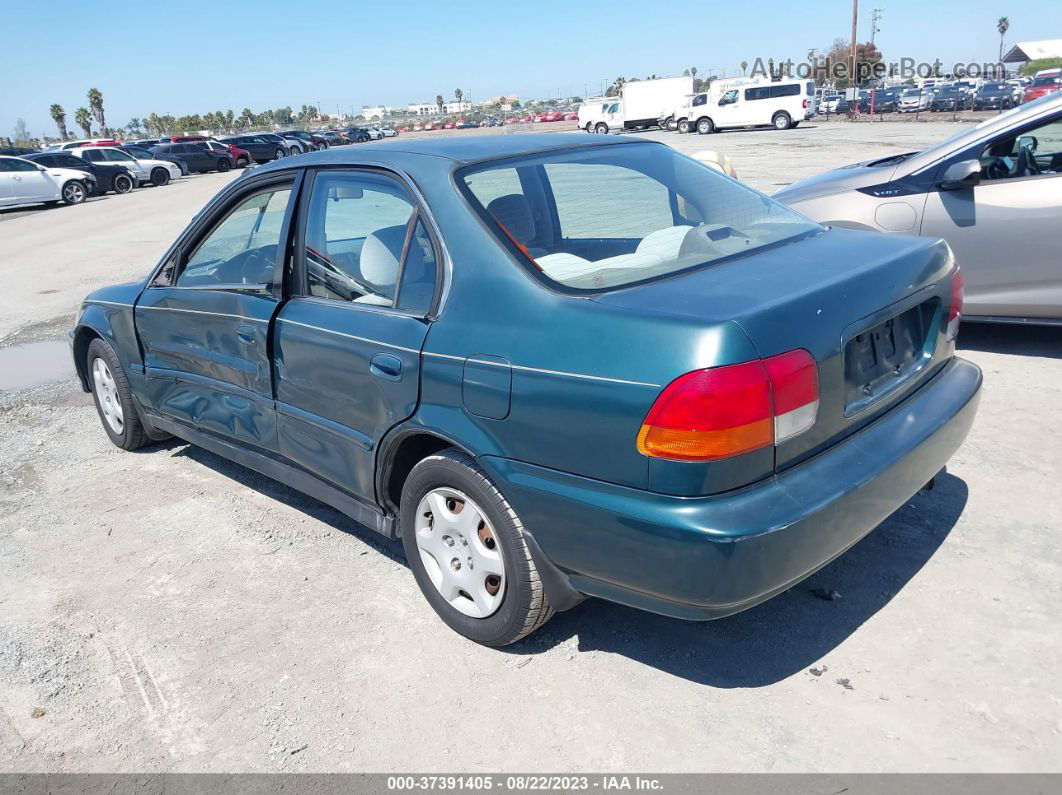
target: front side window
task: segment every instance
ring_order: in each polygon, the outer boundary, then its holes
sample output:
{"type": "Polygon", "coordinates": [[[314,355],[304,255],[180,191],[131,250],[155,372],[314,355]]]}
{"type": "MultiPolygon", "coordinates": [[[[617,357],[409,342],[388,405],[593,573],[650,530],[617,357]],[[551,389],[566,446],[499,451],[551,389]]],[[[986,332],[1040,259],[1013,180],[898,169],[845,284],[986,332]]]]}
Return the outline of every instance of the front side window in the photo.
{"type": "Polygon", "coordinates": [[[107,161],[114,162],[129,162],[135,160],[132,156],[125,152],[114,149],[105,149],[104,152],[104,156],[107,161]]]}
{"type": "Polygon", "coordinates": [[[529,265],[530,271],[568,289],[593,291],[619,287],[697,267],[821,230],[820,226],[776,202],[671,149],[657,144],[623,144],[572,149],[469,167],[458,172],[459,183],[475,208],[494,230],[497,240],[529,265]],[[519,191],[495,197],[496,190],[481,195],[481,187],[492,183],[488,178],[499,172],[493,184],[521,185],[519,191]]]}
{"type": "Polygon", "coordinates": [[[718,105],[724,105],[736,103],[738,98],[738,92],[735,88],[724,93],[719,101],[718,105]]]}
{"type": "MultiPolygon", "coordinates": [[[[314,181],[306,223],[305,244],[306,292],[313,296],[376,306],[394,306],[415,207],[405,188],[393,178],[369,172],[353,174],[349,173],[320,173],[314,181]]],[[[409,254],[416,254],[418,246],[409,245],[409,254]]],[[[434,285],[434,260],[432,256],[432,281],[434,285]]]]}
{"type": "Polygon", "coordinates": [[[1035,127],[993,142],[987,145],[980,156],[983,178],[990,180],[1010,179],[1062,173],[1062,117],[1057,116],[1035,127]]]}
{"type": "Polygon", "coordinates": [[[38,171],[38,166],[30,161],[19,159],[13,159],[6,162],[10,167],[6,170],[17,172],[23,172],[38,171]]]}
{"type": "Polygon", "coordinates": [[[222,220],[191,254],[177,280],[177,287],[197,287],[217,285],[259,285],[273,283],[275,263],[284,219],[291,192],[290,187],[286,186],[258,193],[245,199],[222,220]]]}

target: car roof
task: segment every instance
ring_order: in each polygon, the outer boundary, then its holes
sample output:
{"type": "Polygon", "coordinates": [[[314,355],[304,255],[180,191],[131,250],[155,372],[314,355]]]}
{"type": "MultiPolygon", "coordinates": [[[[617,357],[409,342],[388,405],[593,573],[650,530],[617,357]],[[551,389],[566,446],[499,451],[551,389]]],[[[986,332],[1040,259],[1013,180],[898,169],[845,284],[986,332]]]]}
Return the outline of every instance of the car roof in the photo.
{"type": "MultiPolygon", "coordinates": [[[[545,134],[456,136],[443,138],[407,139],[394,139],[373,143],[371,147],[333,148],[300,156],[302,162],[315,165],[342,165],[372,162],[379,163],[392,159],[407,162],[420,158],[445,159],[457,165],[556,151],[621,144],[662,145],[656,142],[622,136],[589,136],[584,133],[551,133],[545,134]]],[[[285,167],[291,163],[285,159],[260,166],[256,172],[285,167]]]]}

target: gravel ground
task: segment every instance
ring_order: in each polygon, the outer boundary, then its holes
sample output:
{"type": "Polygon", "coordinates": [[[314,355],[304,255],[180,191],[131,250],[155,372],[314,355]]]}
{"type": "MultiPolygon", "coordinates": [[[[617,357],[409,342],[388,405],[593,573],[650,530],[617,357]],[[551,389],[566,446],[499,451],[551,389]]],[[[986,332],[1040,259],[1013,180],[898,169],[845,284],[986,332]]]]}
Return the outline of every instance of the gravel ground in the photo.
{"type": "MultiPolygon", "coordinates": [[[[132,454],[111,447],[57,347],[34,348],[39,386],[0,391],[0,771],[576,771],[1062,771],[1062,639],[1056,615],[1062,600],[1061,498],[1057,483],[1062,469],[1062,331],[968,326],[959,347],[985,371],[984,396],[973,432],[933,491],[917,496],[843,557],[791,591],[736,617],[705,624],[679,622],[592,600],[554,619],[537,634],[506,651],[481,648],[452,634],[428,609],[404,564],[401,549],[308,498],[199,449],[175,441],[132,454]]],[[[214,174],[70,208],[0,214],[0,346],[61,339],[80,298],[93,287],[142,275],[197,209],[231,177],[214,174]]],[[[839,164],[923,146],[957,129],[943,122],[813,125],[792,131],[724,133],[710,138],[647,133],[689,151],[712,147],[732,155],[740,177],[764,191],[839,164]]]]}

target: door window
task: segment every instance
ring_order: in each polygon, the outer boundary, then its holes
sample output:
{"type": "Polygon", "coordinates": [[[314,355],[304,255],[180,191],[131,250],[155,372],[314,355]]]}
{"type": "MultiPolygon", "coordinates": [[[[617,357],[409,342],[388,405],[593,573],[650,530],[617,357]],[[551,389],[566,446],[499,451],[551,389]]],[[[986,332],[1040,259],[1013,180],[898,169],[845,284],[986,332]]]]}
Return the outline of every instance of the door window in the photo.
{"type": "Polygon", "coordinates": [[[104,155],[106,160],[112,162],[129,162],[135,160],[132,156],[125,152],[114,149],[104,149],[104,155]]]}
{"type": "MultiPolygon", "coordinates": [[[[410,226],[415,207],[403,186],[391,178],[376,174],[324,173],[316,176],[309,207],[305,238],[306,293],[313,296],[380,306],[394,306],[410,226]]],[[[409,249],[417,273],[431,266],[434,285],[434,253],[430,262],[422,261],[424,256],[415,238],[409,249]]]]}
{"type": "Polygon", "coordinates": [[[37,165],[29,161],[18,159],[12,159],[5,161],[8,166],[6,170],[16,172],[31,172],[39,170],[37,165]]]}
{"type": "Polygon", "coordinates": [[[198,246],[187,261],[177,280],[177,286],[186,287],[219,285],[267,285],[273,282],[275,263],[284,219],[291,192],[290,187],[286,186],[258,193],[244,200],[224,218],[198,246]]]}
{"type": "Polygon", "coordinates": [[[1012,135],[995,141],[986,146],[980,157],[983,179],[990,180],[1010,179],[1062,173],[1062,117],[1057,116],[1035,128],[1023,131],[1020,135],[1012,135]]]}
{"type": "Polygon", "coordinates": [[[80,154],[83,158],[91,162],[104,162],[105,159],[103,151],[98,149],[86,149],[80,154]]]}
{"type": "Polygon", "coordinates": [[[721,106],[736,103],[738,98],[738,92],[735,88],[724,93],[720,99],[718,104],[721,106]]]}

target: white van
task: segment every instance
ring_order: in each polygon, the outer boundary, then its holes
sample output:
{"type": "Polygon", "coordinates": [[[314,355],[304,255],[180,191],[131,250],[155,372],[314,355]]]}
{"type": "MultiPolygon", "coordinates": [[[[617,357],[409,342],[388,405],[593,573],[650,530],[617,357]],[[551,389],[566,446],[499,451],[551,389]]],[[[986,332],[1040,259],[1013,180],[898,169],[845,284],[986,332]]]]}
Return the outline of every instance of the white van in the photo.
{"type": "MultiPolygon", "coordinates": [[[[717,100],[709,101],[706,94],[703,102],[697,105],[691,104],[688,126],[702,135],[721,129],[763,126],[771,126],[779,130],[788,129],[815,115],[815,81],[797,80],[783,80],[763,84],[730,88],[722,93],[717,100]]],[[[701,95],[699,95],[693,99],[695,104],[701,95]]]]}

